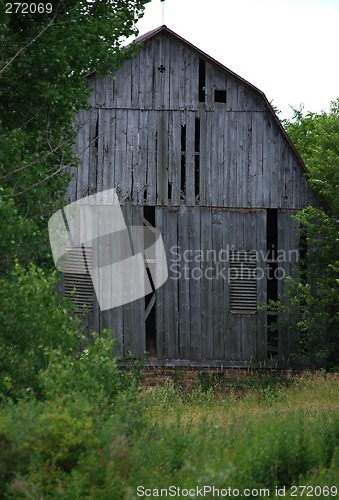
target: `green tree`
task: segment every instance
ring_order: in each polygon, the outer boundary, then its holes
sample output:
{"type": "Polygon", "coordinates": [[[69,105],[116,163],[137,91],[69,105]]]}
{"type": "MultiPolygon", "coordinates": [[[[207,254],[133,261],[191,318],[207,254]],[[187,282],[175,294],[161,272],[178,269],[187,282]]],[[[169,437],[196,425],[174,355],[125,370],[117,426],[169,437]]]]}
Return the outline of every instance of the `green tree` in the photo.
{"type": "Polygon", "coordinates": [[[329,112],[303,114],[302,110],[294,110],[294,116],[292,120],[284,123],[288,133],[304,160],[309,172],[308,179],[310,186],[317,191],[329,206],[326,211],[308,207],[298,212],[297,217],[306,235],[307,253],[301,263],[298,280],[289,279],[288,291],[291,297],[292,305],[301,311],[300,317],[295,322],[295,328],[301,333],[296,353],[310,361],[321,360],[329,367],[339,366],[339,310],[338,306],[339,288],[339,129],[339,98],[331,104],[329,112]]]}
{"type": "Polygon", "coordinates": [[[50,256],[47,235],[47,219],[61,204],[69,180],[65,174],[69,166],[77,165],[72,150],[75,135],[74,118],[79,110],[88,106],[89,91],[85,76],[94,70],[99,74],[111,74],[135,48],[125,49],[121,44],[124,39],[136,32],[135,22],[142,16],[144,5],[150,0],[55,0],[50,2],[52,12],[26,14],[16,13],[14,3],[11,15],[6,13],[6,1],[0,0],[0,37],[1,41],[0,64],[0,134],[1,138],[0,159],[0,211],[11,211],[11,223],[15,225],[14,216],[19,227],[25,221],[34,237],[27,240],[26,244],[13,250],[10,231],[4,231],[9,238],[2,241],[2,251],[1,260],[7,263],[15,257],[26,263],[32,260],[45,262],[50,256]]]}
{"type": "Polygon", "coordinates": [[[18,13],[14,2],[11,13],[6,13],[8,2],[0,0],[0,211],[0,395],[17,397],[28,389],[39,392],[38,371],[47,368],[50,361],[49,351],[62,346],[61,352],[77,349],[77,322],[71,319],[65,305],[56,296],[56,278],[54,274],[47,232],[47,223],[50,216],[63,205],[69,178],[66,174],[69,167],[78,165],[72,149],[76,132],[75,118],[79,110],[88,107],[89,90],[85,76],[95,70],[98,74],[112,74],[125,58],[130,57],[136,49],[133,44],[127,49],[122,46],[122,41],[136,32],[136,21],[142,16],[144,5],[150,0],[50,0],[51,12],[18,13]]]}

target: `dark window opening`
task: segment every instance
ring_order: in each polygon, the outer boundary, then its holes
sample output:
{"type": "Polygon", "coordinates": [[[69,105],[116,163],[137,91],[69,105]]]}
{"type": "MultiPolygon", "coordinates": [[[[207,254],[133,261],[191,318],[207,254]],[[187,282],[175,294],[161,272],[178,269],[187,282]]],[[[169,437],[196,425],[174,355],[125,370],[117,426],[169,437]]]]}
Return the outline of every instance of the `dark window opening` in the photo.
{"type": "Polygon", "coordinates": [[[145,220],[153,227],[155,227],[155,206],[144,206],[143,211],[143,215],[145,220]]]}
{"type": "Polygon", "coordinates": [[[172,194],[172,185],[170,181],[168,181],[168,200],[171,200],[172,194]]]}
{"type": "Polygon", "coordinates": [[[200,159],[198,155],[196,156],[195,157],[195,195],[197,198],[200,193],[200,159]]]}
{"type": "Polygon", "coordinates": [[[150,294],[145,297],[145,302],[146,312],[149,307],[149,312],[147,316],[145,321],[146,339],[146,350],[149,355],[153,357],[157,356],[157,352],[156,329],[156,322],[155,305],[151,302],[155,296],[154,294],[150,294]]]}
{"type": "Polygon", "coordinates": [[[277,209],[267,209],[267,258],[271,261],[275,261],[277,257],[278,239],[278,213],[277,209]]]}
{"type": "Polygon", "coordinates": [[[181,128],[181,152],[182,154],[186,152],[186,125],[182,125],[181,128]]]}
{"type": "Polygon", "coordinates": [[[186,183],[186,162],[185,155],[181,155],[181,194],[184,195],[185,195],[186,183]]]}
{"type": "Polygon", "coordinates": [[[206,64],[204,60],[200,59],[199,60],[199,83],[198,81],[199,89],[198,87],[199,101],[201,102],[205,102],[205,98],[206,80],[206,64]]]}
{"type": "Polygon", "coordinates": [[[277,301],[278,297],[278,284],[277,275],[278,263],[274,262],[268,262],[267,265],[267,300],[270,301],[277,301]]]}
{"type": "Polygon", "coordinates": [[[200,120],[199,118],[195,118],[195,194],[196,198],[199,195],[200,191],[200,120]]]}
{"type": "Polygon", "coordinates": [[[226,103],[226,90],[215,90],[214,93],[214,101],[217,102],[222,103],[226,103]]]}
{"type": "Polygon", "coordinates": [[[181,128],[181,193],[184,197],[185,196],[186,186],[186,125],[182,125],[181,128]]]}
{"type": "MultiPolygon", "coordinates": [[[[267,209],[266,213],[267,219],[266,233],[267,255],[267,301],[268,305],[272,301],[276,302],[278,299],[278,277],[277,273],[278,265],[277,259],[278,255],[278,209],[267,209]]],[[[267,358],[273,358],[278,356],[279,348],[278,331],[277,327],[278,315],[275,310],[267,310],[267,358]]]]}
{"type": "MultiPolygon", "coordinates": [[[[150,356],[157,356],[156,314],[155,310],[156,296],[155,290],[151,274],[146,260],[146,268],[149,281],[152,287],[152,292],[145,297],[145,320],[146,350],[150,356]]],[[[143,212],[144,218],[144,225],[149,226],[155,227],[155,206],[144,206],[143,212]]]]}
{"type": "Polygon", "coordinates": [[[200,151],[200,120],[199,118],[195,118],[195,153],[199,153],[200,151]]]}

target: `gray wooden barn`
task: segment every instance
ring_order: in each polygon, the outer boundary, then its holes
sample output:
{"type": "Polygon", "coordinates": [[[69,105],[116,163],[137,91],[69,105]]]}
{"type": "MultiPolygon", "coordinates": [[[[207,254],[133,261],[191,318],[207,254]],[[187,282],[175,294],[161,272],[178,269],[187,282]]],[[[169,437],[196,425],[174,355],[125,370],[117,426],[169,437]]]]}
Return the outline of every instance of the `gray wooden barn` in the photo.
{"type": "MultiPolygon", "coordinates": [[[[161,231],[168,260],[169,278],[161,288],[146,297],[107,311],[100,311],[96,299],[91,303],[88,299],[93,292],[88,281],[79,300],[89,304],[88,327],[97,331],[109,328],[118,341],[116,354],[141,358],[148,352],[154,363],[163,364],[209,366],[245,365],[270,359],[287,360],[293,332],[282,328],[278,331],[269,327],[277,318],[260,307],[282,292],[284,277],[291,273],[298,256],[300,242],[298,223],[291,218],[298,209],[307,205],[319,205],[316,195],[307,187],[303,163],[263,93],[166,27],[162,26],[137,39],[140,44],[139,52],[111,77],[99,78],[94,74],[87,78],[93,89],[91,100],[92,110],[81,112],[77,148],[80,162],[69,188],[69,202],[111,188],[117,189],[126,222],[131,225],[151,224],[161,231]]],[[[66,276],[66,293],[74,283],[66,276]]]]}

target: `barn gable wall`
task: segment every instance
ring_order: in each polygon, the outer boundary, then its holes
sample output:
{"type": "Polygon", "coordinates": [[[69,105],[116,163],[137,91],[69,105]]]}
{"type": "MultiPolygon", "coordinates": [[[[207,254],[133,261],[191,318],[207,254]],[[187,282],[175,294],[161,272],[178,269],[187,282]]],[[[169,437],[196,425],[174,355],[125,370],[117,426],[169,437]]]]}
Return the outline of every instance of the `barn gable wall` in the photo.
{"type": "MultiPolygon", "coordinates": [[[[195,255],[200,251],[231,249],[259,252],[258,268],[265,270],[267,265],[263,257],[267,251],[268,209],[277,210],[277,247],[287,252],[298,248],[298,224],[292,217],[296,210],[309,204],[320,205],[314,194],[307,186],[302,164],[261,93],[226,69],[166,30],[145,41],[134,58],[124,62],[114,79],[91,77],[88,82],[93,88],[91,99],[92,109],[78,114],[79,130],[76,148],[80,161],[79,169],[74,169],[68,193],[70,201],[110,188],[116,188],[127,225],[141,225],[151,212],[156,227],[162,232],[169,265],[178,265],[177,271],[190,273],[190,279],[177,279],[175,268],[170,269],[169,279],[156,293],[155,304],[147,321],[145,313],[149,299],[141,299],[103,313],[95,300],[88,327],[100,331],[109,327],[117,339],[116,354],[142,357],[145,351],[155,347],[148,345],[148,331],[156,331],[156,348],[159,359],[249,361],[266,359],[268,350],[267,313],[259,308],[255,314],[233,314],[230,309],[229,262],[175,262],[173,248],[195,255]],[[206,268],[224,266],[219,279],[209,279],[206,268]]],[[[268,296],[267,280],[265,275],[257,284],[257,304],[266,303],[268,296]]],[[[280,331],[280,357],[288,354],[289,332],[280,331]]],[[[292,273],[293,261],[281,262],[282,273],[292,273]]],[[[279,294],[282,290],[282,279],[277,285],[279,294]]]]}
{"type": "Polygon", "coordinates": [[[113,80],[109,76],[100,79],[93,77],[92,111],[80,115],[79,120],[83,125],[79,133],[78,150],[87,171],[79,171],[78,179],[73,182],[72,189],[78,196],[88,188],[90,192],[115,187],[122,201],[130,201],[138,205],[164,205],[179,206],[183,200],[190,206],[246,207],[295,208],[316,203],[314,195],[307,187],[303,170],[293,150],[261,97],[211,62],[206,61],[206,102],[199,102],[199,54],[165,32],[147,41],[133,59],[125,62],[113,80]],[[214,102],[214,90],[226,90],[226,103],[214,102]],[[196,166],[194,140],[199,125],[199,170],[196,166]],[[183,152],[182,133],[186,135],[187,149],[183,152]],[[185,178],[185,192],[181,194],[183,174],[185,178]]]}

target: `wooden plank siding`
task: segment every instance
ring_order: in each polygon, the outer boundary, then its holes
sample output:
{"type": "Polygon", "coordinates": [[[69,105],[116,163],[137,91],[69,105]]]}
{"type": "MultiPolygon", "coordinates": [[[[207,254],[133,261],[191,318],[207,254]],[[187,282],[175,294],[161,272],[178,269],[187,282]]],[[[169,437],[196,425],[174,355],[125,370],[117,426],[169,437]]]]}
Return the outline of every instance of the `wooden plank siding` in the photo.
{"type": "MultiPolygon", "coordinates": [[[[67,196],[69,202],[103,190],[115,188],[120,200],[127,226],[141,226],[146,207],[154,207],[155,225],[162,233],[169,269],[169,279],[155,294],[155,322],[157,357],[161,360],[193,361],[262,362],[267,358],[267,313],[259,307],[255,314],[235,314],[230,312],[229,254],[230,250],[258,251],[257,301],[259,306],[267,302],[266,254],[267,250],[267,209],[278,210],[278,248],[287,252],[297,248],[298,224],[290,217],[299,209],[310,204],[320,207],[320,202],[307,185],[302,164],[262,93],[233,73],[164,27],[155,34],[145,38],[138,52],[132,59],[125,61],[113,77],[89,77],[88,82],[92,89],[90,100],[92,109],[79,113],[77,120],[79,127],[75,149],[79,158],[79,168],[73,169],[67,196]],[[199,91],[199,64],[207,70],[204,85],[205,102],[199,91]]],[[[118,356],[142,358],[146,350],[145,297],[109,311],[101,312],[96,299],[93,304],[93,312],[88,319],[88,328],[101,332],[109,327],[117,341],[115,351],[118,356]]],[[[292,332],[279,330],[280,359],[287,359],[292,332]]],[[[117,242],[112,242],[95,250],[107,260],[117,242]]],[[[281,267],[286,275],[292,274],[292,262],[282,262],[281,267]]],[[[283,292],[283,280],[278,281],[278,292],[283,292]]]]}

